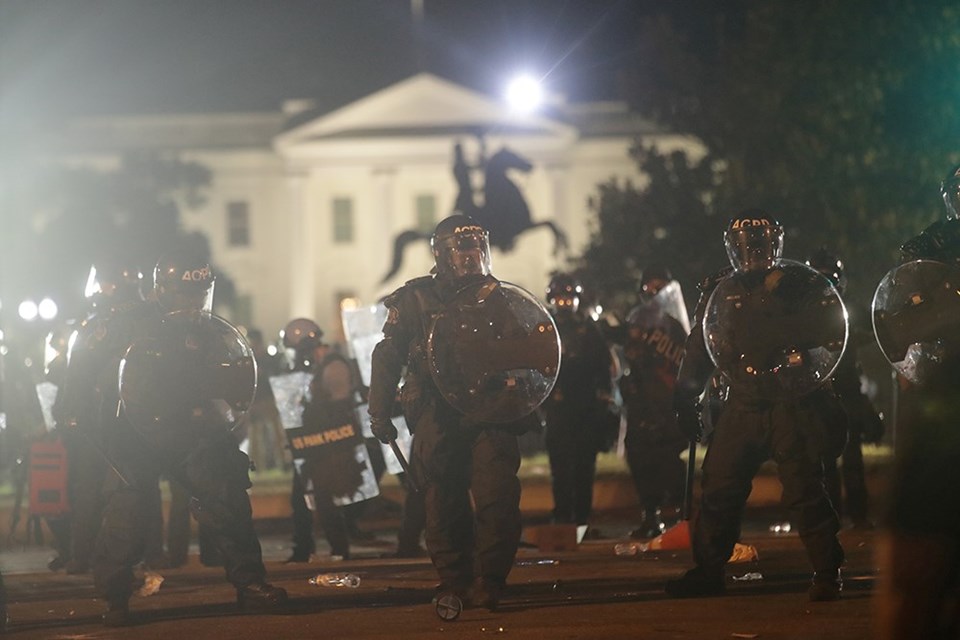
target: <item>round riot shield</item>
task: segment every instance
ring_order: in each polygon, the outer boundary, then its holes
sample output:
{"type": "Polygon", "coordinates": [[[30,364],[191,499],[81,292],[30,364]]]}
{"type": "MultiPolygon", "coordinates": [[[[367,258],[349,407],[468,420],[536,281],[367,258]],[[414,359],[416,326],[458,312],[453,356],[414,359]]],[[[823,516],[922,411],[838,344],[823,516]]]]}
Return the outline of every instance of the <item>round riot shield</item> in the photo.
{"type": "Polygon", "coordinates": [[[201,311],[178,311],[163,316],[150,336],[135,340],[127,350],[120,364],[119,377],[119,392],[125,414],[133,426],[145,433],[161,433],[188,428],[219,428],[232,429],[237,425],[252,403],[257,381],[256,363],[251,346],[235,327],[220,317],[201,311]]]}
{"type": "Polygon", "coordinates": [[[478,422],[503,423],[515,421],[533,412],[549,395],[556,380],[560,364],[560,342],[554,321],[546,309],[530,292],[508,282],[493,282],[463,291],[433,321],[429,332],[427,350],[429,369],[435,383],[447,402],[467,417],[478,422]]]}
{"type": "Polygon", "coordinates": [[[783,259],[777,266],[765,270],[734,272],[718,284],[707,303],[703,325],[704,338],[712,360],[726,376],[732,388],[758,399],[777,401],[796,399],[812,391],[829,380],[843,353],[848,337],[847,313],[838,292],[826,277],[803,263],[783,259]]]}
{"type": "Polygon", "coordinates": [[[960,353],[960,268],[936,261],[918,260],[901,265],[891,270],[881,281],[875,293],[872,305],[873,326],[877,341],[884,355],[898,372],[912,382],[922,384],[947,357],[960,353]]]}

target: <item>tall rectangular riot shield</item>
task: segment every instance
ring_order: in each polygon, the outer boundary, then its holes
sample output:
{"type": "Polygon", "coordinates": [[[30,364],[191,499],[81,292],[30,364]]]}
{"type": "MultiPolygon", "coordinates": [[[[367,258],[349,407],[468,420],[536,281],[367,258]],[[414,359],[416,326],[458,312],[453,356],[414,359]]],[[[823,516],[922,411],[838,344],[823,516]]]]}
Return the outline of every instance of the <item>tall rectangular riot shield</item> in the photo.
{"type": "Polygon", "coordinates": [[[310,385],[314,374],[306,372],[292,372],[273,376],[269,379],[279,413],[298,473],[307,461],[316,468],[329,471],[328,486],[332,493],[334,503],[339,506],[363,501],[379,495],[379,488],[366,445],[351,420],[342,420],[343,424],[331,427],[315,425],[305,426],[303,420],[305,403],[310,401],[310,385]]]}
{"type": "MultiPolygon", "coordinates": [[[[379,303],[374,305],[342,310],[341,314],[344,331],[351,357],[356,361],[363,384],[368,387],[371,378],[372,356],[375,347],[384,337],[382,330],[387,317],[387,310],[383,304],[379,303]]],[[[398,431],[397,444],[409,460],[412,436],[403,416],[394,416],[392,420],[398,431]]],[[[390,446],[380,444],[386,465],[387,473],[398,474],[404,471],[390,446]]],[[[363,430],[364,437],[373,438],[366,404],[362,404],[357,407],[358,418],[363,430]]]]}

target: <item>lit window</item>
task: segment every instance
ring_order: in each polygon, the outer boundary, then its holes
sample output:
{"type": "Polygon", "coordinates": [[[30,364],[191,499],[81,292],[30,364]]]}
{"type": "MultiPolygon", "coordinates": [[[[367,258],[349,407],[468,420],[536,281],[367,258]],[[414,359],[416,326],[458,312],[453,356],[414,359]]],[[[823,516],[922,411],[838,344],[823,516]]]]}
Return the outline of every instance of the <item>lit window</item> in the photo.
{"type": "Polygon", "coordinates": [[[336,341],[342,343],[346,342],[346,336],[343,323],[342,311],[355,308],[360,304],[356,292],[347,290],[341,290],[334,293],[334,304],[333,308],[335,317],[332,320],[332,326],[336,327],[336,341]]]}
{"type": "Polygon", "coordinates": [[[250,242],[249,213],[249,206],[247,202],[243,201],[236,201],[227,203],[227,246],[236,247],[249,246],[250,242]]]}
{"type": "Polygon", "coordinates": [[[333,209],[333,239],[335,243],[348,243],[352,242],[354,237],[353,220],[353,202],[351,198],[338,197],[333,199],[332,207],[333,209]]]}

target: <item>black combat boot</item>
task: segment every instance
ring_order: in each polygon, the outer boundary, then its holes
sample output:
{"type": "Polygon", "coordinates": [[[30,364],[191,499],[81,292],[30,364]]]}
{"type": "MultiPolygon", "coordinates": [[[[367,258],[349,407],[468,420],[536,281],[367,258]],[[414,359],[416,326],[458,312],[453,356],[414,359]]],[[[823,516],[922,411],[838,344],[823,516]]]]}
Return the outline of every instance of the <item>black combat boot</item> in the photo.
{"type": "Polygon", "coordinates": [[[496,610],[505,587],[505,581],[499,579],[489,578],[482,578],[475,581],[468,596],[469,606],[473,608],[482,608],[492,611],[496,610]]]}
{"type": "Polygon", "coordinates": [[[842,579],[839,569],[835,571],[821,572],[815,572],[812,583],[808,590],[808,597],[811,602],[822,602],[835,601],[841,599],[842,579]]]}
{"type": "Polygon", "coordinates": [[[665,531],[666,527],[661,518],[661,512],[659,508],[653,508],[649,509],[644,509],[641,513],[641,521],[639,526],[630,533],[631,539],[649,539],[657,537],[665,531]]]}
{"type": "Polygon", "coordinates": [[[130,618],[127,598],[112,598],[108,600],[108,609],[102,616],[102,621],[105,627],[120,627],[127,626],[130,622],[130,618]]]}
{"type": "Polygon", "coordinates": [[[268,609],[281,606],[287,602],[287,593],[285,589],[271,585],[265,582],[256,582],[237,589],[237,601],[238,605],[241,610],[253,609],[268,609]]]}
{"type": "Polygon", "coordinates": [[[725,589],[723,569],[715,570],[707,570],[701,567],[696,567],[686,572],[681,578],[666,582],[665,590],[668,595],[675,598],[690,598],[717,596],[725,594],[725,589]]]}

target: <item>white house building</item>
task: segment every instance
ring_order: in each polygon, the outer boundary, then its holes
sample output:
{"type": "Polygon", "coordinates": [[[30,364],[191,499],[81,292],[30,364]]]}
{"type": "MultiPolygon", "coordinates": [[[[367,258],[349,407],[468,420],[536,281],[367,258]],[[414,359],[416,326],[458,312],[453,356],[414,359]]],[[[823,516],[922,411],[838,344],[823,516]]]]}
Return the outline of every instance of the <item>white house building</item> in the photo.
{"type": "MultiPolygon", "coordinates": [[[[408,247],[401,270],[387,282],[380,282],[390,266],[395,235],[407,229],[432,230],[435,223],[452,212],[458,189],[452,173],[454,144],[461,143],[469,163],[479,160],[481,134],[488,155],[505,146],[532,162],[533,171],[510,175],[523,192],[534,221],[551,220],[567,233],[571,255],[578,255],[589,237],[592,214],[588,203],[598,184],[614,178],[643,182],[627,152],[639,135],[663,148],[696,148],[690,139],[663,133],[619,103],[567,104],[558,101],[537,114],[519,115],[502,102],[424,72],[334,110],[313,109],[310,101],[291,101],[284,110],[270,113],[183,114],[89,119],[74,123],[65,152],[85,161],[110,162],[126,150],[144,148],[176,151],[182,159],[200,162],[213,172],[204,207],[181,211],[185,227],[202,231],[209,237],[215,264],[235,280],[240,301],[231,319],[274,336],[292,317],[313,317],[331,337],[340,335],[341,304],[371,304],[410,278],[427,273],[432,263],[427,243],[408,247]]],[[[567,255],[553,255],[553,236],[543,227],[520,235],[511,253],[493,252],[494,273],[541,296],[551,270],[564,267],[567,255]]],[[[473,183],[482,189],[482,173],[477,171],[473,183]]]]}

